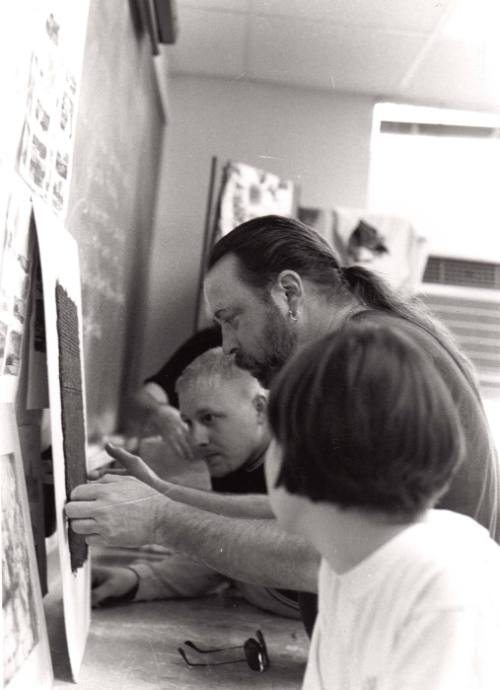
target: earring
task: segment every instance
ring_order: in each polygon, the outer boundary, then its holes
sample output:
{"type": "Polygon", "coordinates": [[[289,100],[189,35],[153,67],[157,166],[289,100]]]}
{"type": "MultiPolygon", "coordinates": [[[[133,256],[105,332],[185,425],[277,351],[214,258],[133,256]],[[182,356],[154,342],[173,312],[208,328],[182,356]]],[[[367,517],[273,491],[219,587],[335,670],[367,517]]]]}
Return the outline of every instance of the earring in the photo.
{"type": "Polygon", "coordinates": [[[297,321],[298,319],[296,313],[293,312],[291,308],[288,312],[288,315],[292,321],[297,321]]]}

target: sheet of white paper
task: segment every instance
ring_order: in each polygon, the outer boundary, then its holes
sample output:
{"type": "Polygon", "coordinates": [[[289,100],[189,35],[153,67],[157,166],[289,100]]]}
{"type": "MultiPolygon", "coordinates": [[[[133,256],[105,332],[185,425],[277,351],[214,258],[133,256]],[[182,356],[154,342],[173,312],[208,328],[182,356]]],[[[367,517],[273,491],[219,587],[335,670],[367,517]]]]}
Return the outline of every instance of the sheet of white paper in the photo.
{"type": "Polygon", "coordinates": [[[0,403],[0,478],[2,513],[2,570],[3,588],[2,623],[3,635],[3,685],[10,690],[24,690],[31,688],[46,690],[52,687],[53,675],[43,605],[32,534],[28,501],[14,405],[0,403]]]}
{"type": "Polygon", "coordinates": [[[90,622],[90,556],[83,566],[72,572],[68,540],[68,522],[64,514],[64,506],[66,502],[64,445],[59,360],[59,344],[57,328],[56,284],[60,284],[77,307],[79,326],[79,338],[82,366],[83,401],[85,402],[81,304],[78,250],[75,241],[47,205],[37,199],[33,202],[42,274],[44,301],[46,340],[53,464],[58,543],[63,596],[65,626],[70,663],[73,675],[76,679],[83,655],[90,622]]]}

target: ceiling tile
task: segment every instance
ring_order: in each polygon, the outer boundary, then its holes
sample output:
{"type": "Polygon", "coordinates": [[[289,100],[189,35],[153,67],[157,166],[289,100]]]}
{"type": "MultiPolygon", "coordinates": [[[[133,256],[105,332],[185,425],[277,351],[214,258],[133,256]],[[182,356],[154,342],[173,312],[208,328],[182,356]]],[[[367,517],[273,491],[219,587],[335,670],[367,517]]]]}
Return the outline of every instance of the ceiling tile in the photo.
{"type": "Polygon", "coordinates": [[[242,74],[244,67],[244,56],[246,41],[246,33],[247,15],[243,14],[204,10],[182,7],[180,11],[180,22],[179,37],[177,43],[169,49],[169,68],[172,73],[185,73],[206,74],[224,76],[238,76],[242,74]]]}
{"type": "Polygon", "coordinates": [[[337,69],[337,85],[339,89],[351,90],[369,93],[386,94],[394,93],[409,68],[425,42],[425,37],[421,34],[407,34],[389,31],[372,31],[356,28],[346,29],[342,31],[340,44],[338,48],[339,58],[337,69]]]}
{"type": "Polygon", "coordinates": [[[248,75],[252,78],[327,89],[332,87],[331,78],[334,69],[329,59],[329,46],[338,42],[339,30],[335,27],[318,23],[303,22],[300,18],[265,16],[252,16],[250,22],[247,69],[248,75]]]}
{"type": "Polygon", "coordinates": [[[246,12],[249,8],[251,0],[176,0],[178,7],[182,10],[185,8],[211,10],[218,10],[234,12],[246,12]]]}
{"type": "Polygon", "coordinates": [[[251,0],[251,12],[259,14],[266,14],[306,18],[337,23],[343,25],[422,32],[430,32],[437,26],[443,16],[456,0],[293,0],[251,0]]]}
{"type": "Polygon", "coordinates": [[[247,72],[253,78],[321,88],[372,93],[390,93],[394,90],[413,61],[425,39],[423,36],[379,32],[356,28],[350,29],[329,24],[322,24],[289,17],[253,16],[250,25],[247,72]]]}
{"type": "Polygon", "coordinates": [[[441,38],[435,41],[419,65],[404,92],[405,97],[413,99],[417,98],[440,103],[454,103],[475,109],[500,107],[500,49],[495,42],[487,43],[441,38]]]}

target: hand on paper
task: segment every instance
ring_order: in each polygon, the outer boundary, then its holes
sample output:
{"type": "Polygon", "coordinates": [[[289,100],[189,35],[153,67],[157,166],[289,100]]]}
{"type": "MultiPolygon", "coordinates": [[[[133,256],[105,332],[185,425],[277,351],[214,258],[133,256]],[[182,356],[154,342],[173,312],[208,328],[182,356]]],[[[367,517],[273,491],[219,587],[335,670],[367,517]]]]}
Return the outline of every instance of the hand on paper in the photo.
{"type": "Polygon", "coordinates": [[[97,606],[104,602],[109,598],[117,598],[123,596],[131,591],[138,581],[138,575],[130,568],[115,566],[110,567],[106,566],[92,566],[92,606],[97,606]]]}
{"type": "Polygon", "coordinates": [[[72,491],[71,501],[66,504],[65,511],[68,518],[72,520],[71,525],[75,532],[86,535],[86,543],[113,546],[125,546],[134,547],[155,542],[155,533],[161,515],[171,501],[151,487],[133,477],[108,474],[98,481],[78,486],[72,491]]]}

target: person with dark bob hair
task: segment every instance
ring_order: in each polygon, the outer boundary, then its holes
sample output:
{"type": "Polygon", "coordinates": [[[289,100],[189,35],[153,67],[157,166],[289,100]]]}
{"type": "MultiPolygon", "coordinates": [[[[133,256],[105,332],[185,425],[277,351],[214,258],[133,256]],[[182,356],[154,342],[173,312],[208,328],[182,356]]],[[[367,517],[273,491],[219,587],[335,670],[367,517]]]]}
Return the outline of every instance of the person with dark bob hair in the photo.
{"type": "Polygon", "coordinates": [[[418,346],[418,333],[412,324],[401,325],[392,315],[382,315],[375,322],[361,318],[349,320],[335,333],[323,338],[304,349],[285,366],[274,384],[269,406],[269,419],[273,433],[283,452],[283,461],[276,482],[289,493],[304,496],[315,502],[324,501],[346,508],[360,508],[397,515],[405,520],[412,520],[431,503],[435,503],[447,487],[463,453],[464,441],[457,410],[449,392],[434,364],[418,346]]]}
{"type": "Polygon", "coordinates": [[[454,399],[432,360],[413,337],[414,325],[401,329],[396,318],[386,314],[377,320],[351,319],[334,332],[301,350],[284,368],[273,385],[269,405],[269,420],[276,442],[266,458],[266,477],[271,504],[281,527],[310,541],[322,556],[319,577],[319,610],[312,637],[302,690],[328,690],[332,688],[456,688],[485,690],[500,687],[500,666],[497,661],[500,636],[500,548],[484,528],[470,518],[450,511],[431,509],[447,487],[464,456],[464,436],[454,399]]]}
{"type": "MultiPolygon", "coordinates": [[[[219,240],[212,250],[204,283],[205,298],[212,315],[221,328],[224,353],[232,355],[239,366],[250,371],[267,389],[288,360],[300,349],[334,331],[350,320],[365,319],[373,324],[390,314],[401,331],[408,332],[439,372],[456,406],[464,434],[465,458],[439,502],[439,507],[469,515],[488,529],[495,540],[499,538],[499,487],[498,466],[473,369],[447,331],[426,310],[418,300],[401,298],[374,274],[359,266],[341,267],[333,249],[316,232],[295,219],[271,215],[247,221],[219,240]]],[[[219,503],[217,514],[172,500],[130,477],[119,477],[112,481],[77,487],[65,510],[75,531],[86,535],[88,543],[126,546],[155,542],[184,552],[231,578],[263,586],[298,591],[302,615],[308,632],[314,624],[319,557],[316,549],[304,538],[287,533],[278,526],[270,506],[264,511],[262,497],[241,496],[236,516],[233,505],[219,503]]],[[[126,453],[111,449],[111,455],[122,462],[133,475],[137,462],[126,453]]]]}

